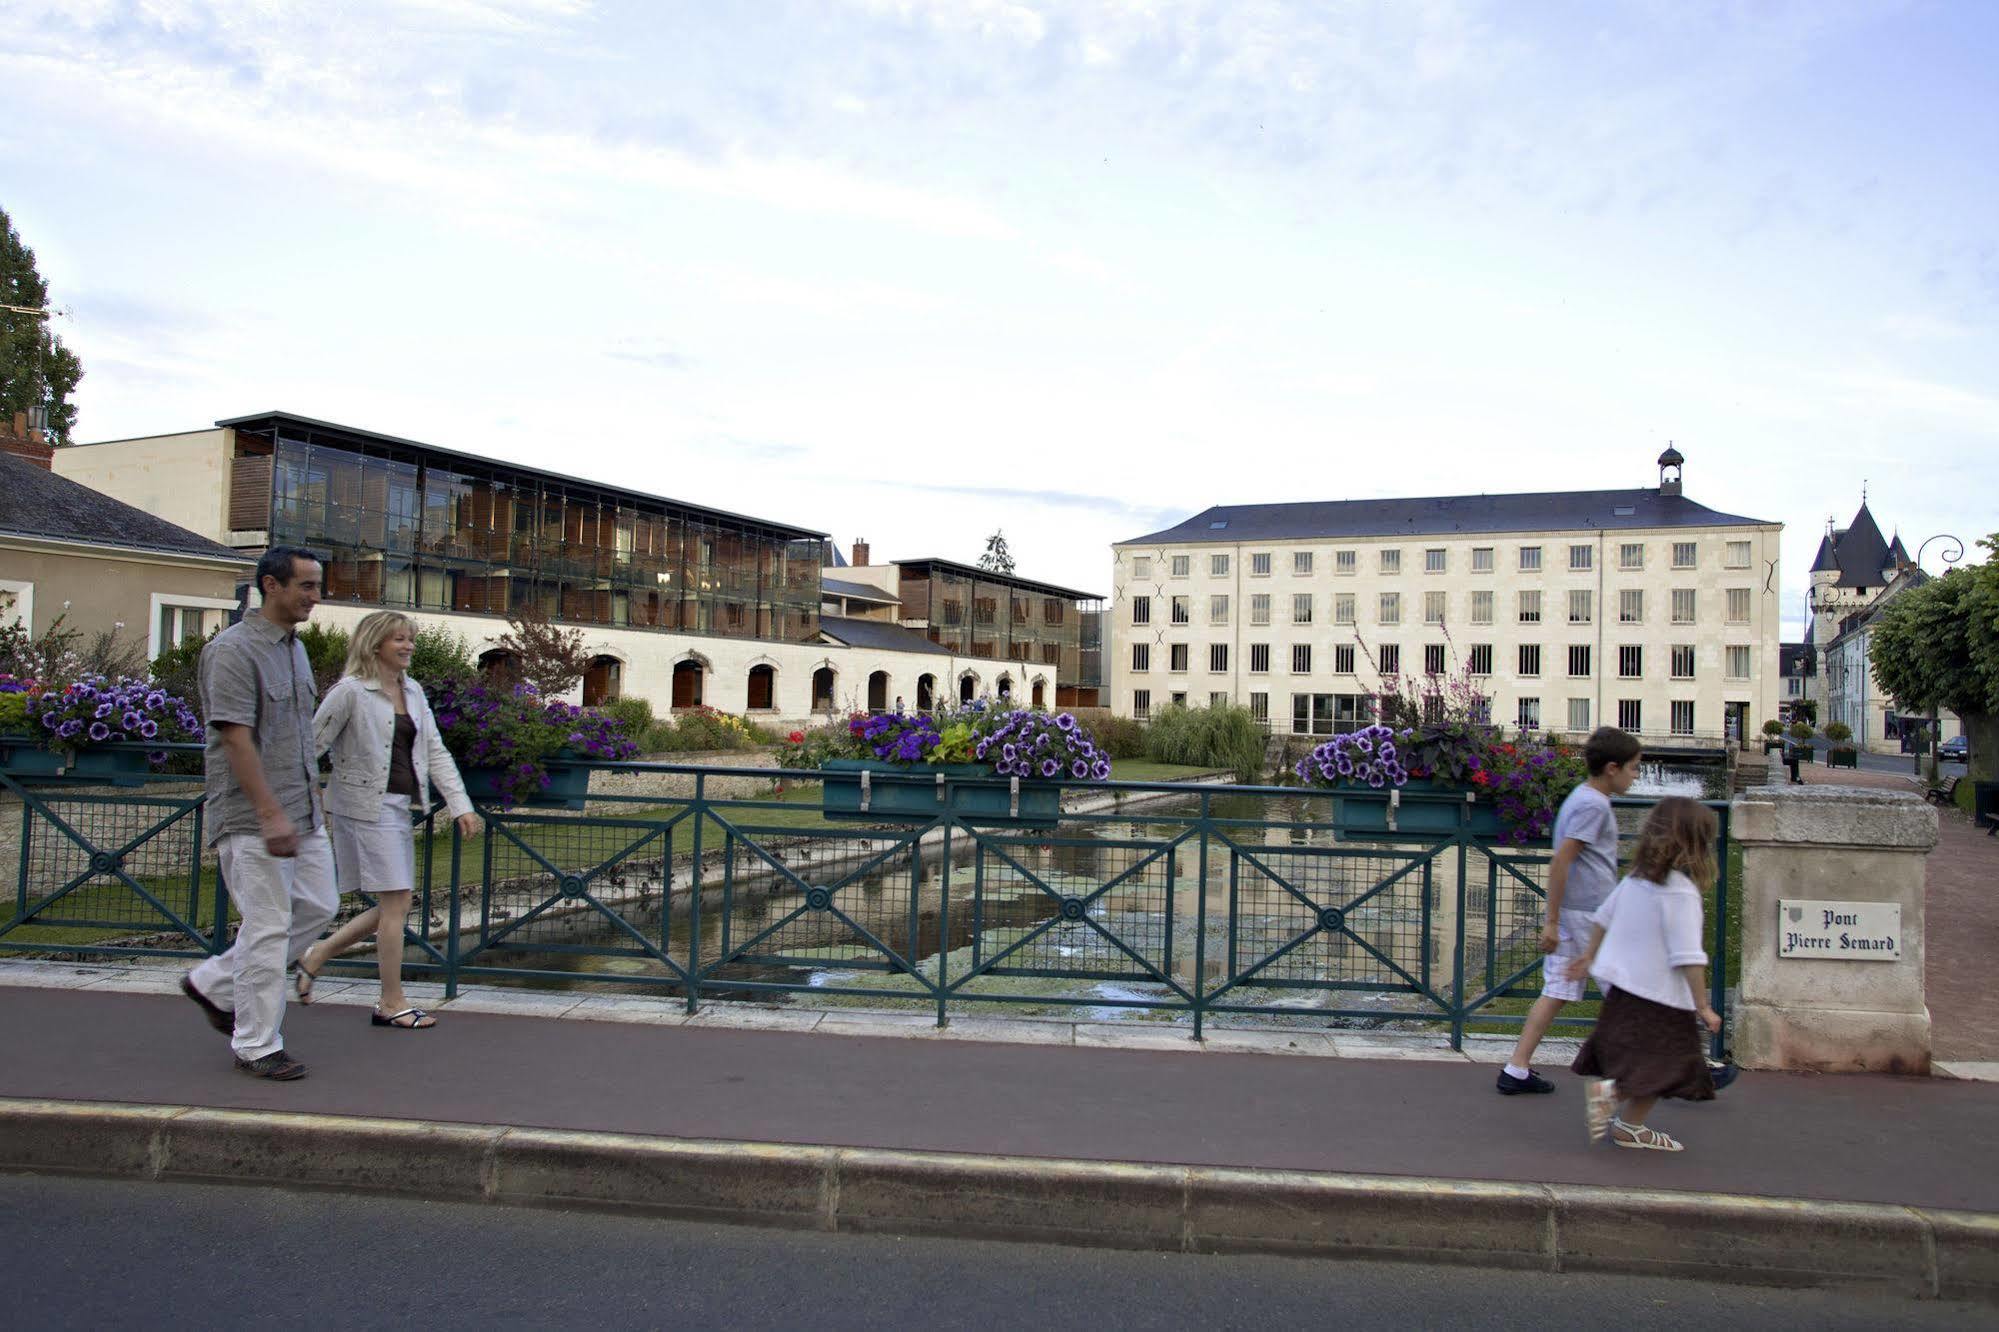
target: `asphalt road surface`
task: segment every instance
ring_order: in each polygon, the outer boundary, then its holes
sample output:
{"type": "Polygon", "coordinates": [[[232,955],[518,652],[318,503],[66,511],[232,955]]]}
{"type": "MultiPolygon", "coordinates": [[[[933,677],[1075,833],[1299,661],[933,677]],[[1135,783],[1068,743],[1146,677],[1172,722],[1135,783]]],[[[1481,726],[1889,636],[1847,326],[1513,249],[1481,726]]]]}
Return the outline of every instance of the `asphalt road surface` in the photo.
{"type": "Polygon", "coordinates": [[[5,1319],[10,1328],[511,1328],[871,1329],[1168,1329],[1263,1329],[1293,1327],[1684,1328],[1691,1325],[1806,1329],[1991,1326],[1991,1308],[1830,1291],[1792,1291],[1706,1283],[1261,1257],[1214,1257],[934,1239],[836,1235],[705,1225],[610,1214],[423,1202],[253,1188],[0,1174],[0,1250],[11,1257],[5,1319]]]}

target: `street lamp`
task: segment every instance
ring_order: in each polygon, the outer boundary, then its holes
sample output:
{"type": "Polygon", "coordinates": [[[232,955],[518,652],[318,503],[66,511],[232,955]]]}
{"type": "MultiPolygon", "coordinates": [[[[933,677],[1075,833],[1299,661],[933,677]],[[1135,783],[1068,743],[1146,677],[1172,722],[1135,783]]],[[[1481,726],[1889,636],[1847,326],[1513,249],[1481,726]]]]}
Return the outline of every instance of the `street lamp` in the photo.
{"type": "MultiPolygon", "coordinates": [[[[1930,707],[1928,731],[1925,738],[1930,760],[1930,781],[1934,785],[1941,780],[1937,752],[1941,737],[1938,705],[1933,698],[1930,707]]],[[[1923,553],[1932,542],[1943,541],[1949,543],[1943,557],[1947,573],[1956,560],[1964,558],[1964,547],[1961,539],[1949,534],[1936,534],[1920,543],[1913,561],[1919,570],[1923,553]]],[[[1918,754],[1915,761],[1918,774],[1921,768],[1921,755],[1918,754]]]]}

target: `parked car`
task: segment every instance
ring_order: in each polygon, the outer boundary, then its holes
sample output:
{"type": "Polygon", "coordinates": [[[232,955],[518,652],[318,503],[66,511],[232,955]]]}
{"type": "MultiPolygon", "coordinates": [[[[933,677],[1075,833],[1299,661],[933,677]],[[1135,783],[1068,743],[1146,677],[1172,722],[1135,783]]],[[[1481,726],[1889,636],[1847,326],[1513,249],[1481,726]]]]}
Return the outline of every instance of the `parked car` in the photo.
{"type": "Polygon", "coordinates": [[[1966,735],[1960,734],[1943,741],[1937,748],[1937,757],[1942,761],[1966,762],[1968,757],[1968,741],[1966,735]]]}

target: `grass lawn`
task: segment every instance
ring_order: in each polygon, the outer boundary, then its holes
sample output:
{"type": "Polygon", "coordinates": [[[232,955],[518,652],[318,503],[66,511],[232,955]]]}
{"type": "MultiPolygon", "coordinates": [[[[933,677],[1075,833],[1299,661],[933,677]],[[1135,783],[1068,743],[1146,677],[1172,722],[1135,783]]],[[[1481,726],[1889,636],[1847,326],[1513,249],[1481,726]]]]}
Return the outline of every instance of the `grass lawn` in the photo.
{"type": "Polygon", "coordinates": [[[1140,759],[1119,759],[1112,762],[1112,781],[1159,782],[1184,780],[1216,773],[1227,775],[1224,770],[1194,766],[1161,763],[1140,759]]]}

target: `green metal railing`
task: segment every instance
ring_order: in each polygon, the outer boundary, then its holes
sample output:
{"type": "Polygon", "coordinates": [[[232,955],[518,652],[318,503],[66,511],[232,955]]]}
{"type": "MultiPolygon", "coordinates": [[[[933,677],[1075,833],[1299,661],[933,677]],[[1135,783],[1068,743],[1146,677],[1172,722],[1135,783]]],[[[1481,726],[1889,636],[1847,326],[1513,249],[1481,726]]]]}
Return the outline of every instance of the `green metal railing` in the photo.
{"type": "MultiPolygon", "coordinates": [[[[482,809],[483,832],[469,838],[431,811],[418,818],[418,876],[405,953],[410,972],[442,981],[449,995],[468,979],[537,986],[600,987],[675,995],[692,1011],[714,998],[811,994],[828,1003],[891,1003],[933,1012],[939,1024],[976,1005],[1185,1019],[1196,1039],[1215,1016],[1342,1025],[1431,1025],[1460,1045],[1468,1030],[1515,1030],[1539,988],[1539,934],[1549,847],[1508,845],[1482,826],[1461,794],[1126,782],[1068,784],[1060,825],[1044,829],[945,812],[925,821],[882,826],[828,822],[796,796],[818,773],[624,763],[591,765],[620,785],[664,788],[592,794],[587,812],[482,809]]],[[[0,920],[0,953],[199,956],[227,946],[231,920],[225,884],[203,846],[201,796],[185,777],[151,777],[117,792],[0,767],[0,794],[17,800],[13,904],[0,920]]],[[[1719,880],[1709,898],[1712,1003],[1724,1013],[1733,955],[1728,806],[1711,801],[1720,819],[1719,880]]],[[[1629,836],[1649,801],[1617,801],[1629,836]]],[[[333,964],[352,973],[373,968],[371,958],[333,964]]],[[[946,784],[1006,785],[1001,779],[946,779],[946,784]]],[[[1588,1013],[1560,1017],[1563,1026],[1588,1026],[1588,1013]]]]}

